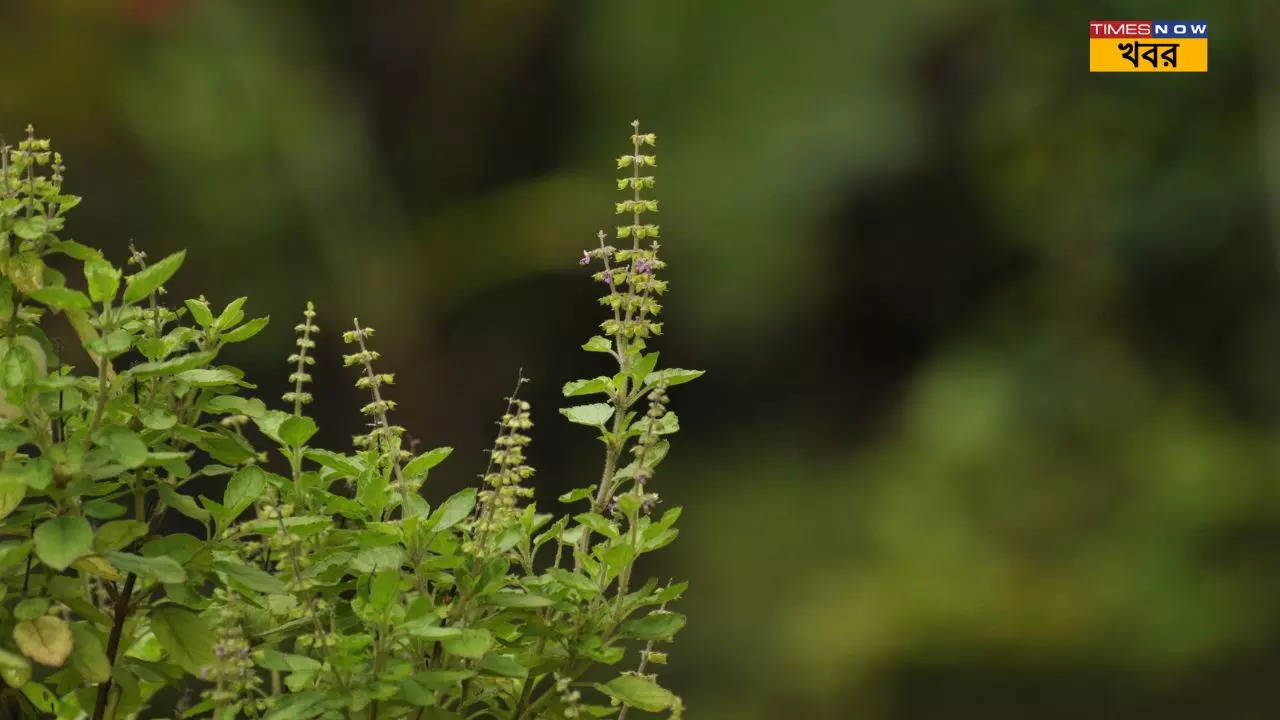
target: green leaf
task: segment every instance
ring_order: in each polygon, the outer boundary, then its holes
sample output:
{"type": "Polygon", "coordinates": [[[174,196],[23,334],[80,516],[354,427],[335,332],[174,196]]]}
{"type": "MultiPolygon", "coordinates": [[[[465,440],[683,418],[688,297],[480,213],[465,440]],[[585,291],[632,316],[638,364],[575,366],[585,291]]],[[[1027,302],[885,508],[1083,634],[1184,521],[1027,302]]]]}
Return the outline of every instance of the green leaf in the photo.
{"type": "Polygon", "coordinates": [[[255,591],[268,594],[283,594],[288,590],[282,580],[256,567],[225,561],[215,561],[213,565],[215,570],[225,575],[228,579],[238,582],[248,588],[255,591]]]}
{"type": "Polygon", "coordinates": [[[148,524],[135,520],[117,520],[103,524],[98,528],[94,540],[94,548],[99,551],[120,550],[136,539],[141,537],[148,532],[148,524]]]}
{"type": "Polygon", "coordinates": [[[192,316],[201,327],[207,328],[212,324],[214,319],[207,303],[194,299],[189,299],[184,302],[186,306],[190,311],[192,316]]]}
{"type": "Polygon", "coordinates": [[[6,517],[17,508],[25,497],[27,485],[22,476],[5,474],[0,476],[0,518],[6,517]]]}
{"type": "Polygon", "coordinates": [[[209,512],[199,506],[194,498],[180,493],[169,485],[160,484],[156,486],[158,494],[167,506],[190,518],[197,520],[203,524],[207,524],[210,518],[209,512]]]}
{"type": "Polygon", "coordinates": [[[452,452],[454,448],[445,446],[432,449],[416,457],[403,468],[404,475],[408,477],[416,477],[425,473],[448,457],[452,452]]]}
{"type": "Polygon", "coordinates": [[[605,536],[613,540],[617,540],[620,536],[619,532],[613,524],[601,515],[594,513],[582,513],[574,517],[578,522],[595,532],[605,536]]]}
{"type": "Polygon", "coordinates": [[[310,657],[282,652],[272,649],[265,649],[257,659],[258,665],[265,669],[286,672],[311,672],[320,670],[323,666],[320,662],[310,657]]]}
{"type": "Polygon", "coordinates": [[[199,674],[201,668],[211,665],[215,662],[214,645],[217,635],[204,619],[194,613],[174,605],[167,605],[152,610],[151,629],[160,645],[166,652],[171,660],[193,675],[199,674]]]}
{"type": "Polygon", "coordinates": [[[224,309],[215,322],[215,327],[221,331],[225,331],[240,323],[244,316],[243,307],[247,301],[247,297],[240,297],[230,302],[224,309]]]}
{"type": "Polygon", "coordinates": [[[262,496],[267,486],[267,474],[259,467],[255,465],[245,467],[237,471],[228,482],[223,497],[223,505],[229,510],[231,520],[237,517],[255,501],[262,496]]]}
{"type": "Polygon", "coordinates": [[[459,670],[428,670],[413,675],[412,679],[430,690],[450,690],[457,687],[459,683],[476,675],[475,671],[459,670]]]}
{"type": "Polygon", "coordinates": [[[147,446],[137,434],[127,428],[118,426],[104,428],[99,435],[99,442],[106,447],[115,461],[128,468],[135,468],[140,466],[147,460],[148,454],[147,446]]]}
{"type": "Polygon", "coordinates": [[[27,240],[36,240],[43,236],[47,230],[47,221],[42,215],[34,215],[33,216],[20,218],[14,223],[13,232],[20,238],[27,240]]]}
{"type": "Polygon", "coordinates": [[[174,275],[185,259],[185,250],[173,254],[149,266],[133,275],[128,280],[123,299],[125,303],[134,303],[149,296],[174,275]]]}
{"type": "Polygon", "coordinates": [[[361,474],[361,469],[354,460],[342,454],[326,450],[314,449],[309,449],[304,452],[304,457],[322,466],[333,470],[346,477],[355,477],[361,474]]]}
{"type": "Polygon", "coordinates": [[[263,316],[252,320],[231,331],[222,334],[221,339],[226,342],[241,342],[249,339],[257,334],[269,324],[269,316],[263,316]]]}
{"type": "Polygon", "coordinates": [[[676,698],[673,694],[648,678],[632,674],[623,674],[604,685],[597,685],[598,689],[624,704],[648,712],[660,712],[669,708],[676,698]]]}
{"type": "Polygon", "coordinates": [[[585,395],[597,393],[608,393],[613,391],[611,378],[600,376],[592,379],[586,379],[576,380],[565,383],[562,389],[562,393],[566,397],[585,395]]]}
{"type": "Polygon", "coordinates": [[[600,591],[596,584],[583,575],[560,568],[552,568],[549,572],[556,581],[567,588],[577,591],[587,597],[597,595],[600,591]]]}
{"type": "Polygon", "coordinates": [[[614,410],[612,406],[602,403],[591,404],[559,409],[571,422],[590,426],[601,427],[612,417],[614,410]]]}
{"type": "Polygon", "coordinates": [[[433,615],[429,615],[404,622],[399,626],[398,630],[413,637],[432,641],[459,636],[463,633],[460,628],[452,627],[443,627],[437,624],[440,620],[433,615]]]}
{"type": "Polygon", "coordinates": [[[628,620],[621,625],[622,632],[642,640],[664,640],[669,638],[685,626],[686,620],[685,616],[681,614],[667,611],[655,611],[643,618],[628,620]]]}
{"type": "Polygon", "coordinates": [[[677,368],[669,368],[656,372],[652,372],[645,376],[644,385],[653,385],[663,381],[668,387],[686,383],[698,378],[705,374],[705,371],[699,370],[689,370],[677,368]]]}
{"type": "Polygon", "coordinates": [[[13,610],[13,617],[19,620],[31,620],[44,615],[48,609],[50,602],[48,598],[26,598],[17,603],[13,610]]]}
{"type": "Polygon", "coordinates": [[[239,383],[242,379],[239,374],[225,368],[194,368],[177,373],[177,378],[197,387],[216,387],[239,383]]]}
{"type": "Polygon", "coordinates": [[[178,562],[169,556],[163,555],[146,557],[133,554],[113,551],[103,551],[101,555],[120,571],[133,574],[167,584],[185,582],[187,578],[186,572],[178,562]]]}
{"type": "Polygon", "coordinates": [[[206,364],[214,359],[215,353],[208,351],[201,351],[187,354],[161,361],[153,361],[139,364],[129,369],[126,373],[138,377],[146,377],[163,374],[175,374],[206,364]]]}
{"type": "Polygon", "coordinates": [[[496,592],[484,597],[484,601],[488,604],[499,607],[524,608],[532,608],[545,607],[554,603],[551,599],[536,595],[518,592],[496,592]]]}
{"type": "Polygon", "coordinates": [[[461,657],[476,659],[482,657],[492,644],[492,637],[488,630],[482,629],[468,628],[462,630],[458,635],[444,638],[441,642],[445,650],[454,655],[461,657]]]}
{"type": "Polygon", "coordinates": [[[655,370],[659,357],[659,353],[655,352],[641,355],[640,359],[630,369],[630,375],[637,380],[643,379],[655,370]]]}
{"type": "Polygon", "coordinates": [[[278,433],[281,440],[288,445],[294,447],[302,447],[318,430],[316,423],[311,418],[303,416],[291,416],[282,422],[279,428],[278,433]]]}
{"type": "Polygon", "coordinates": [[[79,291],[64,287],[51,286],[34,290],[29,295],[34,299],[51,308],[59,310],[86,310],[92,306],[89,297],[79,291]]]}
{"type": "Polygon", "coordinates": [[[610,352],[613,348],[611,342],[604,337],[596,336],[592,336],[587,342],[582,345],[582,349],[591,352],[610,352]]]}
{"type": "Polygon", "coordinates": [[[230,413],[241,414],[251,418],[258,418],[263,416],[267,411],[263,402],[256,398],[245,398],[233,395],[219,395],[209,399],[204,405],[204,411],[210,413],[230,413]]]}
{"type": "Polygon", "coordinates": [[[595,484],[587,487],[574,489],[559,496],[558,500],[563,503],[572,503],[590,497],[596,489],[595,484]]]}
{"type": "Polygon", "coordinates": [[[85,623],[75,623],[71,628],[74,643],[71,658],[71,665],[86,683],[100,683],[106,681],[111,675],[111,664],[107,657],[101,638],[85,623]]]}
{"type": "Polygon", "coordinates": [[[0,648],[0,676],[8,687],[19,688],[29,682],[31,675],[31,664],[25,657],[0,648]]]}
{"type": "Polygon", "coordinates": [[[450,528],[468,516],[474,508],[476,501],[476,488],[466,488],[447,499],[434,511],[428,520],[426,526],[429,530],[438,531],[450,528]]]}
{"type": "Polygon", "coordinates": [[[31,620],[20,621],[14,628],[13,636],[18,648],[25,656],[38,663],[52,667],[61,667],[65,662],[72,651],[74,640],[70,627],[63,619],[53,616],[47,615],[31,620]]]}
{"type": "Polygon", "coordinates": [[[78,558],[90,552],[93,539],[93,531],[87,520],[82,517],[57,517],[44,522],[34,532],[35,553],[40,560],[50,567],[60,571],[65,569],[78,558]]]}
{"type": "Polygon", "coordinates": [[[523,666],[512,657],[495,653],[487,652],[481,659],[479,666],[484,672],[505,677],[520,678],[528,677],[528,669],[523,666]]]}
{"type": "Polygon", "coordinates": [[[103,303],[113,300],[118,291],[122,273],[110,263],[102,259],[92,259],[85,262],[84,271],[90,295],[93,301],[103,303]]]}

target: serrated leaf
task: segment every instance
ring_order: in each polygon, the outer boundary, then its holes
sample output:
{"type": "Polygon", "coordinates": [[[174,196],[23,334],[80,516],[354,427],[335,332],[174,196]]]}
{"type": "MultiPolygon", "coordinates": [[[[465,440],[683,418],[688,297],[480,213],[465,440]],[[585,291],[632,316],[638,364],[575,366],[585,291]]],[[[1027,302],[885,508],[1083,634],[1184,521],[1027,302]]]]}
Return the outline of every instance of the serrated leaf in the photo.
{"type": "Polygon", "coordinates": [[[589,497],[595,492],[596,486],[592,485],[587,487],[575,489],[562,494],[557,499],[563,503],[571,503],[579,501],[589,497]]]}
{"type": "Polygon", "coordinates": [[[668,368],[656,372],[652,372],[645,376],[644,385],[654,385],[661,382],[666,384],[668,387],[683,384],[698,378],[705,374],[705,371],[699,370],[689,370],[677,368],[668,368]]]}
{"type": "Polygon", "coordinates": [[[60,618],[46,615],[32,620],[21,621],[14,627],[13,636],[18,648],[25,656],[38,663],[52,667],[60,667],[65,663],[73,648],[74,640],[69,624],[60,618]]]}
{"type": "Polygon", "coordinates": [[[430,530],[437,532],[451,527],[467,517],[475,507],[476,499],[476,488],[466,488],[447,499],[433,512],[428,521],[426,527],[430,530]]]}
{"type": "Polygon", "coordinates": [[[245,467],[237,471],[228,482],[225,489],[222,503],[228,510],[230,519],[237,517],[255,501],[263,495],[267,485],[267,474],[259,467],[254,465],[245,467]]]}
{"type": "Polygon", "coordinates": [[[587,342],[582,345],[582,349],[591,352],[611,352],[613,348],[609,340],[603,337],[597,336],[592,336],[587,342]]]}
{"type": "Polygon", "coordinates": [[[214,319],[207,303],[194,299],[188,299],[184,301],[186,306],[190,311],[192,316],[201,327],[207,328],[212,324],[214,319]]]}
{"type": "Polygon", "coordinates": [[[675,700],[675,696],[652,680],[646,677],[630,674],[625,674],[613,679],[608,683],[597,687],[613,698],[626,705],[649,712],[660,712],[669,708],[675,700]]]}
{"type": "Polygon", "coordinates": [[[174,275],[185,259],[185,250],[173,254],[149,266],[135,274],[128,279],[123,299],[125,303],[134,303],[150,295],[174,275]]]}
{"type": "Polygon", "coordinates": [[[188,517],[196,520],[206,525],[210,518],[209,512],[199,506],[193,497],[183,494],[168,485],[161,484],[156,486],[157,491],[165,505],[188,517]]]}
{"type": "Polygon", "coordinates": [[[68,567],[77,559],[91,551],[93,536],[93,532],[89,522],[82,517],[58,517],[43,522],[34,532],[35,553],[40,560],[50,567],[60,571],[68,567]]]}
{"type": "Polygon", "coordinates": [[[441,640],[442,645],[446,651],[456,656],[475,659],[482,657],[492,645],[492,636],[487,629],[467,628],[462,630],[458,635],[447,637],[441,640]]]}
{"type": "Polygon", "coordinates": [[[609,393],[612,389],[612,383],[610,378],[604,376],[600,376],[592,379],[583,379],[566,382],[562,388],[562,393],[565,397],[569,397],[585,395],[597,393],[609,393]]]}
{"type": "Polygon", "coordinates": [[[627,620],[621,626],[622,632],[642,640],[663,640],[672,636],[686,625],[686,618],[682,614],[666,611],[655,611],[642,618],[627,620]]]}
{"type": "Polygon", "coordinates": [[[595,427],[602,427],[612,417],[614,410],[612,406],[602,403],[591,404],[559,409],[561,413],[572,422],[595,427]]]}
{"type": "Polygon", "coordinates": [[[452,452],[454,448],[445,446],[432,449],[416,457],[403,468],[403,473],[408,477],[416,477],[425,473],[448,457],[452,452]]]}
{"type": "Polygon", "coordinates": [[[355,477],[361,474],[361,468],[353,459],[339,453],[318,449],[309,449],[304,452],[304,457],[320,465],[335,471],[347,477],[355,477]]]}
{"type": "Polygon", "coordinates": [[[186,572],[177,561],[166,555],[161,555],[148,557],[129,553],[110,551],[103,551],[102,556],[116,568],[124,572],[133,574],[167,584],[185,582],[187,578],[186,572]]]}
{"type": "Polygon", "coordinates": [[[319,430],[314,420],[305,416],[290,416],[280,424],[278,434],[281,440],[288,445],[295,447],[301,447],[319,430]]]}
{"type": "Polygon", "coordinates": [[[84,272],[91,299],[96,302],[110,302],[117,294],[121,277],[121,271],[105,260],[98,258],[85,261],[84,272]]]}
{"type": "Polygon", "coordinates": [[[74,289],[63,287],[50,286],[37,289],[30,293],[30,297],[51,308],[59,310],[85,310],[91,307],[91,302],[88,296],[74,289]]]}
{"type": "Polygon", "coordinates": [[[102,683],[111,676],[111,664],[107,657],[101,638],[86,623],[75,623],[71,628],[73,639],[73,650],[70,657],[72,668],[76,670],[82,680],[88,683],[102,683]]]}
{"type": "Polygon", "coordinates": [[[216,634],[204,619],[192,612],[173,605],[166,605],[153,610],[151,616],[151,629],[159,643],[171,660],[192,674],[199,674],[201,669],[215,663],[214,644],[216,634]]]}
{"type": "Polygon", "coordinates": [[[231,331],[223,333],[220,337],[224,342],[241,342],[249,339],[257,334],[269,324],[269,316],[263,316],[249,321],[231,331]]]}
{"type": "Polygon", "coordinates": [[[270,594],[281,594],[287,591],[285,584],[278,578],[258,568],[226,561],[215,561],[213,565],[214,569],[250,589],[258,592],[270,594]]]}

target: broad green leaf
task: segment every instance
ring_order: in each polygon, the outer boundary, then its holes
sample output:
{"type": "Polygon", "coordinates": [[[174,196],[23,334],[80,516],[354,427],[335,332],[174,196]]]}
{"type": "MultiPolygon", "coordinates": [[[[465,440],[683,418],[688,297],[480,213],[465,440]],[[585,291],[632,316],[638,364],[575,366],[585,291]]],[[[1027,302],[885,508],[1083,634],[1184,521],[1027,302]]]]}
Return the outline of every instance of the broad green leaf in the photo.
{"type": "Polygon", "coordinates": [[[59,571],[65,569],[78,558],[92,550],[93,532],[89,522],[82,517],[57,517],[44,522],[34,532],[35,553],[39,559],[47,565],[59,571]]]}
{"type": "Polygon", "coordinates": [[[311,418],[304,416],[291,416],[280,424],[278,432],[280,439],[289,446],[301,448],[318,430],[316,423],[311,418]]]}
{"type": "Polygon", "coordinates": [[[160,645],[166,652],[171,660],[192,674],[199,674],[201,669],[215,663],[214,644],[217,635],[204,619],[192,612],[174,605],[166,605],[153,610],[151,616],[151,629],[160,645]]]}
{"type": "Polygon", "coordinates": [[[18,475],[1,474],[0,479],[0,518],[6,517],[16,509],[25,497],[27,485],[23,478],[18,475]]]}
{"type": "Polygon", "coordinates": [[[269,316],[263,316],[252,320],[231,331],[222,334],[221,339],[226,342],[241,342],[249,339],[257,334],[269,324],[269,316]]]}
{"type": "Polygon", "coordinates": [[[551,599],[540,596],[526,593],[514,592],[497,592],[483,597],[485,603],[499,607],[530,608],[546,607],[554,603],[551,599]]]}
{"type": "Polygon", "coordinates": [[[573,503],[589,497],[594,493],[597,486],[593,485],[587,487],[575,489],[562,494],[557,499],[563,503],[573,503]]]}
{"type": "Polygon", "coordinates": [[[450,690],[457,687],[459,683],[476,675],[475,671],[459,670],[429,670],[414,674],[411,678],[430,690],[450,690]]]}
{"type": "Polygon", "coordinates": [[[156,291],[159,287],[173,276],[182,264],[185,258],[185,250],[173,254],[149,266],[133,275],[128,280],[123,299],[125,303],[133,303],[143,299],[156,291]]]}
{"type": "Polygon", "coordinates": [[[64,287],[50,286],[34,290],[30,295],[35,300],[51,308],[59,310],[86,310],[92,306],[89,297],[79,291],[64,287]]]}
{"type": "Polygon", "coordinates": [[[244,316],[243,307],[247,300],[247,297],[241,297],[230,302],[215,321],[215,327],[221,331],[225,331],[240,323],[244,316]]]}
{"type": "Polygon", "coordinates": [[[304,456],[311,461],[335,471],[346,477],[355,477],[361,473],[361,468],[353,459],[341,454],[326,450],[314,449],[309,449],[304,452],[304,456]]]}
{"type": "Polygon", "coordinates": [[[600,593],[598,586],[589,579],[583,575],[560,568],[552,568],[549,572],[555,580],[565,587],[577,591],[585,596],[593,596],[600,593]]]}
{"type": "Polygon", "coordinates": [[[103,259],[93,259],[85,262],[84,271],[91,299],[96,302],[103,303],[113,300],[118,291],[122,272],[103,259]]]}
{"type": "Polygon", "coordinates": [[[461,657],[476,659],[482,657],[492,644],[492,637],[487,629],[467,628],[462,630],[458,635],[444,638],[441,642],[445,650],[454,655],[461,657]]]}
{"type": "Polygon", "coordinates": [[[578,522],[596,532],[616,541],[620,536],[619,532],[615,526],[601,515],[594,513],[582,513],[574,517],[578,522]]]}
{"type": "Polygon", "coordinates": [[[265,649],[257,659],[257,664],[265,669],[286,672],[296,672],[319,671],[323,666],[319,661],[306,656],[281,652],[273,649],[265,649]]]}
{"type": "Polygon", "coordinates": [[[604,376],[600,376],[592,379],[586,379],[576,380],[565,383],[562,389],[562,393],[566,397],[585,395],[597,393],[609,393],[612,389],[612,382],[610,378],[604,376]]]}
{"type": "Polygon", "coordinates": [[[216,387],[239,383],[241,379],[240,375],[225,368],[194,368],[177,373],[177,378],[197,387],[216,387]]]}
{"type": "Polygon", "coordinates": [[[403,469],[404,475],[408,477],[416,477],[425,473],[448,457],[452,452],[454,448],[445,446],[432,449],[411,460],[403,469]]]}
{"type": "Polygon", "coordinates": [[[36,240],[43,236],[47,230],[47,223],[46,218],[40,215],[34,215],[30,217],[23,217],[16,220],[13,226],[13,232],[20,238],[27,240],[36,240]]]}
{"type": "Polygon", "coordinates": [[[94,548],[99,551],[120,550],[136,539],[141,537],[148,532],[148,524],[135,520],[117,520],[103,524],[98,528],[94,540],[94,548]]]}
{"type": "Polygon", "coordinates": [[[641,355],[639,360],[634,363],[629,370],[629,374],[637,380],[641,380],[647,376],[655,370],[659,357],[659,353],[655,352],[641,355]]]}
{"type": "Polygon", "coordinates": [[[404,561],[404,554],[400,548],[393,546],[363,548],[351,559],[351,569],[361,573],[371,573],[389,569],[397,569],[401,567],[404,561]]]}
{"type": "Polygon", "coordinates": [[[236,581],[254,591],[269,594],[281,594],[286,592],[287,588],[282,580],[256,567],[225,561],[215,561],[213,566],[216,571],[224,574],[228,579],[236,581]]]}
{"type": "Polygon", "coordinates": [[[184,302],[186,306],[190,311],[192,316],[201,327],[207,328],[212,324],[214,319],[207,303],[194,299],[189,299],[184,302]]]}
{"type": "Polygon", "coordinates": [[[403,622],[397,630],[413,637],[428,640],[441,640],[462,635],[462,630],[455,627],[443,627],[438,625],[439,619],[433,615],[430,615],[403,622]]]}
{"type": "Polygon", "coordinates": [[[144,408],[139,411],[139,416],[143,424],[147,429],[158,430],[165,430],[174,426],[177,421],[176,415],[163,408],[152,408],[144,408]]]}
{"type": "Polygon", "coordinates": [[[683,384],[689,382],[702,376],[706,372],[701,370],[689,370],[677,368],[669,368],[659,371],[649,373],[644,380],[644,385],[654,385],[660,383],[665,383],[668,387],[683,384]]]}
{"type": "Polygon", "coordinates": [[[85,623],[75,623],[71,628],[74,644],[71,656],[71,665],[86,683],[102,683],[111,676],[111,664],[107,658],[101,638],[85,623]]]}
{"type": "Polygon", "coordinates": [[[499,676],[515,678],[525,678],[528,674],[528,669],[523,666],[512,657],[491,652],[484,654],[479,664],[481,670],[499,676]]]}
{"type": "Polygon", "coordinates": [[[26,684],[31,679],[31,663],[24,657],[0,648],[0,676],[9,687],[19,688],[26,684]]]}
{"type": "Polygon", "coordinates": [[[160,484],[155,487],[159,495],[166,505],[184,515],[207,525],[210,518],[209,512],[199,506],[196,500],[192,497],[181,493],[168,485],[160,484]]]}
{"type": "Polygon", "coordinates": [[[267,486],[267,474],[259,467],[254,465],[245,467],[237,471],[228,482],[223,497],[223,504],[229,511],[231,519],[237,517],[255,501],[262,496],[267,486]]]}
{"type": "Polygon", "coordinates": [[[58,617],[46,615],[32,620],[21,621],[14,627],[13,636],[18,648],[25,656],[38,663],[52,667],[60,667],[65,663],[73,648],[74,640],[70,627],[65,621],[58,617]]]}
{"type": "Polygon", "coordinates": [[[438,531],[450,528],[468,516],[474,508],[476,501],[476,488],[466,488],[447,499],[433,512],[428,521],[426,526],[429,530],[438,531]]]}
{"type": "Polygon", "coordinates": [[[666,611],[655,611],[644,617],[625,621],[621,626],[622,632],[642,640],[664,640],[671,637],[685,625],[687,619],[682,614],[666,611]]]}
{"type": "Polygon", "coordinates": [[[178,562],[171,557],[164,555],[146,557],[134,554],[114,551],[104,551],[101,555],[119,570],[163,583],[178,583],[185,582],[187,578],[186,572],[178,562]]]}
{"type": "Polygon", "coordinates": [[[572,422],[584,425],[602,427],[612,416],[614,410],[612,406],[602,403],[591,404],[559,409],[561,413],[572,422]]]}
{"type": "Polygon", "coordinates": [[[175,374],[206,364],[214,359],[215,353],[208,351],[201,351],[178,356],[167,360],[142,363],[133,367],[126,371],[128,374],[138,377],[146,377],[163,374],[175,374]]]}
{"type": "Polygon", "coordinates": [[[603,337],[597,336],[592,336],[587,342],[582,345],[582,349],[591,352],[610,352],[613,348],[612,343],[603,337]]]}
{"type": "Polygon", "coordinates": [[[245,398],[233,395],[219,395],[209,399],[204,405],[204,411],[210,413],[230,413],[241,414],[251,418],[258,418],[263,416],[267,411],[263,402],[256,398],[245,398]]]}
{"type": "Polygon", "coordinates": [[[13,611],[14,618],[21,620],[31,620],[43,616],[49,608],[50,602],[48,598],[27,598],[18,602],[13,611]]]}
{"type": "Polygon", "coordinates": [[[625,705],[649,712],[660,712],[669,708],[676,698],[673,694],[648,678],[632,674],[623,674],[604,685],[597,685],[599,689],[625,705]]]}
{"type": "Polygon", "coordinates": [[[140,467],[146,460],[148,456],[148,450],[146,445],[137,434],[125,427],[119,426],[112,426],[102,430],[99,436],[99,442],[107,448],[116,462],[128,468],[140,467]]]}

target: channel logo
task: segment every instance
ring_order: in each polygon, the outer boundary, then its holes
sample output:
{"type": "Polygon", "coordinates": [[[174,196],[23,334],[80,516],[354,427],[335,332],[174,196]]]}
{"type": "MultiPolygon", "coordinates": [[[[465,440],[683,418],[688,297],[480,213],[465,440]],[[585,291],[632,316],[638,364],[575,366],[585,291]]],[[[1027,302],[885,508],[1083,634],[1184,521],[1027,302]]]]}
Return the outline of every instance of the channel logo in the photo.
{"type": "Polygon", "coordinates": [[[1089,72],[1208,72],[1208,25],[1202,21],[1163,20],[1097,20],[1089,22],[1089,72]]]}

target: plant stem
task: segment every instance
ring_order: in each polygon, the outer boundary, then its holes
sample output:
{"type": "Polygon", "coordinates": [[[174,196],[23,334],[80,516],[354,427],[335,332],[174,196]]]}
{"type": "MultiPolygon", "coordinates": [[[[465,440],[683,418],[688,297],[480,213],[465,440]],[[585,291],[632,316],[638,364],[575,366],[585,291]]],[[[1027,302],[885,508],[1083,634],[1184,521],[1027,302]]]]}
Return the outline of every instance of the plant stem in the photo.
{"type": "MultiPolygon", "coordinates": [[[[126,578],[123,589],[116,601],[113,623],[110,633],[106,650],[108,661],[113,670],[124,624],[129,616],[129,604],[136,580],[135,573],[129,573],[126,578]]],[[[112,683],[110,676],[99,685],[92,720],[102,720],[106,711],[112,683]]]]}

